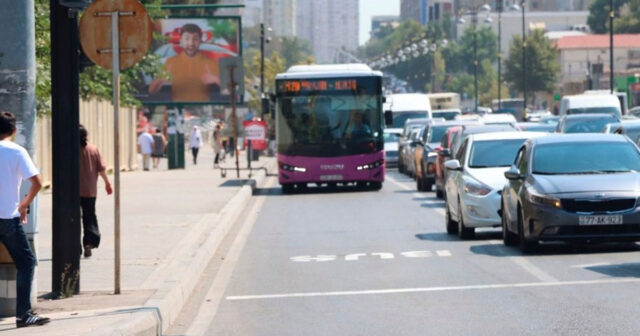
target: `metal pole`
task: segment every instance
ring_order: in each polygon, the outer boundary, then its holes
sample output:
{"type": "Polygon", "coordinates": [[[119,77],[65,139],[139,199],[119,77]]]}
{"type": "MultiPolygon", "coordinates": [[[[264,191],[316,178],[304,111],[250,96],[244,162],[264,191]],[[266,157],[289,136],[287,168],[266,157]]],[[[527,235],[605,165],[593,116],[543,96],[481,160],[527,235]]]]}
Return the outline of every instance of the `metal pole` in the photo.
{"type": "Polygon", "coordinates": [[[234,83],[233,78],[234,68],[232,65],[229,69],[230,87],[231,101],[232,114],[233,130],[233,135],[235,140],[234,143],[235,148],[232,149],[235,151],[235,161],[237,177],[238,178],[240,177],[239,172],[239,161],[237,148],[238,144],[238,123],[236,111],[235,88],[236,83],[234,83]]]}
{"type": "Polygon", "coordinates": [[[260,96],[262,99],[264,92],[264,48],[265,34],[264,23],[261,23],[260,26],[261,37],[260,38],[260,53],[261,57],[260,84],[260,96]]]}
{"type": "Polygon", "coordinates": [[[609,14],[610,18],[609,22],[610,22],[609,26],[610,38],[610,88],[612,95],[614,92],[614,37],[613,32],[614,18],[615,12],[614,14],[613,0],[610,0],[610,12],[609,14]]]}
{"type": "Polygon", "coordinates": [[[526,5],[525,1],[521,1],[522,17],[522,37],[523,41],[522,48],[522,61],[523,93],[523,98],[524,100],[523,105],[524,111],[526,111],[527,105],[527,86],[526,82],[527,78],[526,73],[526,49],[527,45],[526,41],[525,20],[525,5],[526,5]]]}
{"type": "Polygon", "coordinates": [[[498,90],[498,108],[500,111],[501,107],[501,64],[502,60],[501,45],[501,16],[503,8],[502,0],[500,0],[499,8],[498,13],[498,84],[497,88],[498,90]]]}
{"type": "Polygon", "coordinates": [[[120,55],[119,40],[119,12],[115,11],[111,14],[112,32],[112,61],[113,83],[114,128],[114,200],[115,204],[114,209],[114,277],[114,294],[120,294],[121,291],[120,286],[120,163],[119,114],[120,92],[120,64],[119,59],[120,55]]]}
{"type": "Polygon", "coordinates": [[[478,99],[479,101],[478,92],[478,70],[477,47],[477,11],[473,11],[473,18],[474,40],[474,79],[475,101],[475,112],[477,115],[478,111],[478,99]]]}

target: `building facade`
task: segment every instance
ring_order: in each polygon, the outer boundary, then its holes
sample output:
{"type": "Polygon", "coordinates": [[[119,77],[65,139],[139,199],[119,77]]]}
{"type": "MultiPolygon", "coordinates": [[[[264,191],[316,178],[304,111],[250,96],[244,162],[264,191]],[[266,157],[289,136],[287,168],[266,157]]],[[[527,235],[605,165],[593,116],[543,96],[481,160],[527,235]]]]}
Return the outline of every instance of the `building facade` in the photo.
{"type": "Polygon", "coordinates": [[[312,44],[315,58],[317,63],[353,62],[357,60],[350,56],[358,48],[359,40],[359,11],[358,0],[298,0],[296,5],[297,37],[308,40],[312,44]]]}
{"type": "Polygon", "coordinates": [[[263,0],[244,0],[245,7],[243,10],[242,16],[243,26],[248,27],[252,27],[261,23],[263,19],[263,0]]]}
{"type": "Polygon", "coordinates": [[[400,0],[400,17],[402,21],[412,20],[425,25],[428,23],[428,0],[400,0]]]}
{"type": "MultiPolygon", "coordinates": [[[[292,37],[296,36],[296,28],[297,24],[296,15],[297,0],[263,0],[262,8],[263,12],[263,19],[266,25],[272,28],[275,35],[283,37],[292,37]]],[[[303,3],[305,0],[301,0],[303,3]]]]}

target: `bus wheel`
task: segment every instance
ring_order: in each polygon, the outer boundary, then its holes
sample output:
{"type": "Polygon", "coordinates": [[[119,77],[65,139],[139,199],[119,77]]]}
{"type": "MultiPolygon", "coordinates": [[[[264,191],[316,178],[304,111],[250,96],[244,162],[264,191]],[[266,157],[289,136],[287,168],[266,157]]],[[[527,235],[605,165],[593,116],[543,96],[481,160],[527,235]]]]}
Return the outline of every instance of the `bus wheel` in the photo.
{"type": "Polygon", "coordinates": [[[382,189],[382,182],[370,182],[369,185],[371,190],[378,191],[382,189]]]}
{"type": "Polygon", "coordinates": [[[283,195],[284,194],[292,194],[294,190],[294,185],[292,184],[282,184],[281,186],[283,195]]]}

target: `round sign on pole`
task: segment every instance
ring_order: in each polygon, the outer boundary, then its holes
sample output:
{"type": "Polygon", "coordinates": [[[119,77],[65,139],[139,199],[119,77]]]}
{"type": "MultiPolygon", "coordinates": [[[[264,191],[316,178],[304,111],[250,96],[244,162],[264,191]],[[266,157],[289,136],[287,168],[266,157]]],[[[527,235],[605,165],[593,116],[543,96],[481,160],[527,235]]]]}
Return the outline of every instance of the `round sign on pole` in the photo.
{"type": "Polygon", "coordinates": [[[120,55],[120,69],[126,69],[134,65],[144,57],[152,43],[152,22],[143,5],[136,0],[97,0],[85,10],[81,18],[79,27],[80,41],[84,52],[96,65],[108,69],[112,69],[112,57],[114,53],[111,49],[112,41],[112,34],[111,13],[119,11],[119,40],[120,50],[115,52],[120,55]]]}

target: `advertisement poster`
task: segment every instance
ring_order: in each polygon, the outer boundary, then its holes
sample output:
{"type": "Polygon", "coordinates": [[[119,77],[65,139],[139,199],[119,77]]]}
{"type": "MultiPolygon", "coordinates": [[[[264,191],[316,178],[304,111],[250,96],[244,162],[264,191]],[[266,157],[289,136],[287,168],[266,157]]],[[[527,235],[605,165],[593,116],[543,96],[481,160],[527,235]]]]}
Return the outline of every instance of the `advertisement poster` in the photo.
{"type": "Polygon", "coordinates": [[[236,17],[218,17],[216,18],[173,18],[159,19],[155,21],[154,31],[156,38],[150,51],[161,58],[163,73],[155,78],[146,75],[143,83],[139,83],[137,97],[144,104],[175,104],[179,103],[194,104],[207,104],[230,103],[231,96],[227,87],[221,87],[221,74],[220,59],[240,56],[240,20],[236,17]]]}
{"type": "Polygon", "coordinates": [[[247,142],[248,140],[252,141],[252,148],[256,150],[266,150],[266,132],[267,126],[265,121],[259,121],[245,120],[243,123],[243,127],[245,131],[244,143],[245,149],[247,146],[247,142]]]}

